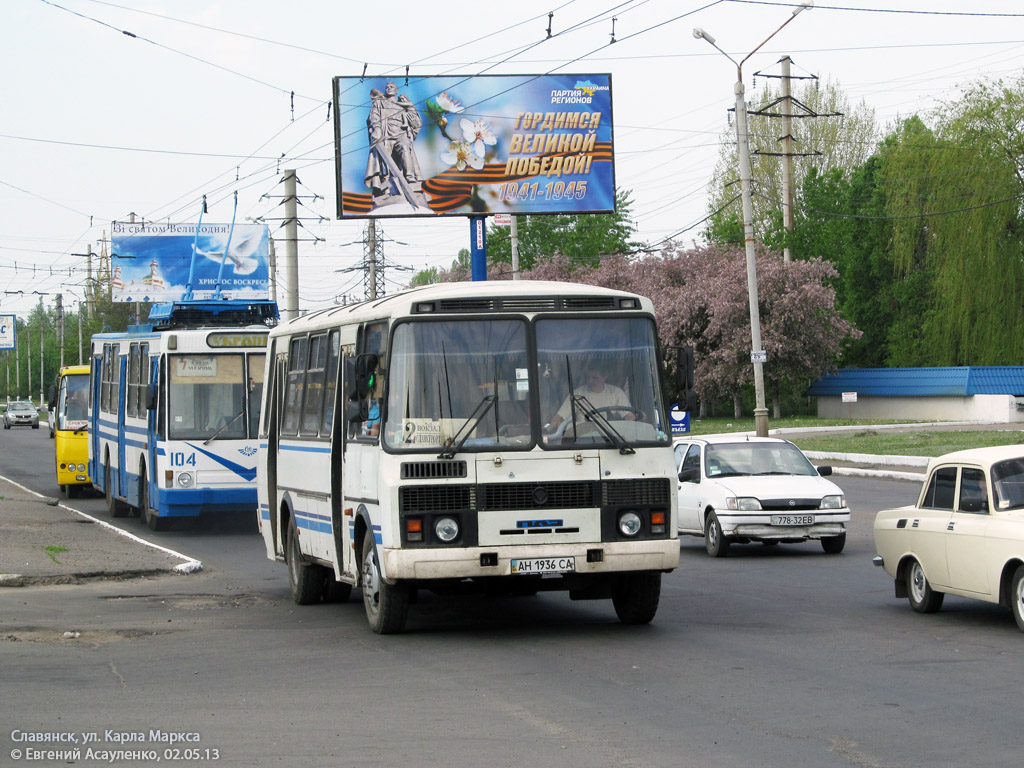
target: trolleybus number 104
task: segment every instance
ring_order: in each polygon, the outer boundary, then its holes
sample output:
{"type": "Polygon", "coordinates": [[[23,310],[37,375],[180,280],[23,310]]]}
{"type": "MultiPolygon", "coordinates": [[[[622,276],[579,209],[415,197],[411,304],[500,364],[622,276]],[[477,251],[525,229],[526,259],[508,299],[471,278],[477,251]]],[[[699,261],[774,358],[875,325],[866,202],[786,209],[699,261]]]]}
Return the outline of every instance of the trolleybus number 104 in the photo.
{"type": "Polygon", "coordinates": [[[170,465],[175,467],[186,466],[196,466],[196,457],[195,453],[187,453],[179,451],[169,452],[170,465]]]}

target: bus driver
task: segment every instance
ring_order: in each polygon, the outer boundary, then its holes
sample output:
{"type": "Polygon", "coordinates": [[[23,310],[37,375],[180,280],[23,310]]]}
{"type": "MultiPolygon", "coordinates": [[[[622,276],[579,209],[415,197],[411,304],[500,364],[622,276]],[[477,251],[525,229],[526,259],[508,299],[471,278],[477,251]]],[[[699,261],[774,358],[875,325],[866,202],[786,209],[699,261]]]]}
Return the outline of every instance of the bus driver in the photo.
{"type": "MultiPolygon", "coordinates": [[[[620,388],[607,382],[607,375],[604,370],[597,365],[591,364],[585,368],[585,384],[576,388],[573,394],[577,396],[583,396],[595,409],[610,408],[620,406],[624,409],[619,417],[628,420],[636,420],[636,415],[632,408],[626,393],[620,388]]],[[[570,417],[572,406],[571,397],[567,397],[550,422],[550,431],[555,432],[564,420],[570,417]]]]}

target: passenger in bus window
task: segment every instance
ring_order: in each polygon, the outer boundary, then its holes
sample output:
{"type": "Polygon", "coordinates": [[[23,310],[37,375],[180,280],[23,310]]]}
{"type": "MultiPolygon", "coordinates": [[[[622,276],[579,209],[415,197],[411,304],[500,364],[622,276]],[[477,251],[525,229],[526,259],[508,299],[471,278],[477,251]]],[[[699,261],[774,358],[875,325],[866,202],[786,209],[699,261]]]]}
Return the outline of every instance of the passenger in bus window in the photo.
{"type": "Polygon", "coordinates": [[[373,398],[370,402],[368,417],[362,426],[362,435],[368,437],[375,437],[379,435],[380,427],[380,409],[379,400],[373,398]]]}

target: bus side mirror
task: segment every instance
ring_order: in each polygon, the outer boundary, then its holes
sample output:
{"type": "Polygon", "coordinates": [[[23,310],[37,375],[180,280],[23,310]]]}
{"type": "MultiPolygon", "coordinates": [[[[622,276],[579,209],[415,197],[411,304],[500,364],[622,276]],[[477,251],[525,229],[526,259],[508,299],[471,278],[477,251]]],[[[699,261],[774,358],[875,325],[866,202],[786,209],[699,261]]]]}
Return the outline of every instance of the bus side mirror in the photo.
{"type": "Polygon", "coordinates": [[[51,384],[48,388],[47,392],[48,408],[49,410],[53,410],[56,408],[57,398],[57,390],[56,385],[51,384]]]}
{"type": "Polygon", "coordinates": [[[368,399],[370,392],[374,389],[376,372],[379,362],[379,358],[376,354],[366,353],[358,356],[355,361],[355,367],[353,383],[353,389],[349,396],[349,401],[347,405],[347,415],[350,421],[365,422],[369,417],[369,404],[368,399]]]}

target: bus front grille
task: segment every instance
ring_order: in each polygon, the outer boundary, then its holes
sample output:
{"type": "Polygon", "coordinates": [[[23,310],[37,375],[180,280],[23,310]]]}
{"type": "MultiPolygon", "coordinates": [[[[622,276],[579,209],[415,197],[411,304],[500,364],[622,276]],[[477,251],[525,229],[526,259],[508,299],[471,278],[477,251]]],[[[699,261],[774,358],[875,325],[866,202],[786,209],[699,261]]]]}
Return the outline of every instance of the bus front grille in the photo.
{"type": "Polygon", "coordinates": [[[399,489],[399,509],[401,513],[409,513],[413,514],[473,509],[475,505],[474,492],[474,487],[470,485],[438,485],[434,486],[407,486],[399,489]]]}
{"type": "Polygon", "coordinates": [[[590,508],[597,506],[594,482],[554,482],[552,483],[525,483],[483,484],[478,487],[479,510],[522,510],[590,508]]]}
{"type": "Polygon", "coordinates": [[[672,491],[670,478],[639,478],[633,479],[606,481],[602,483],[602,506],[629,505],[668,505],[672,491]]]}

